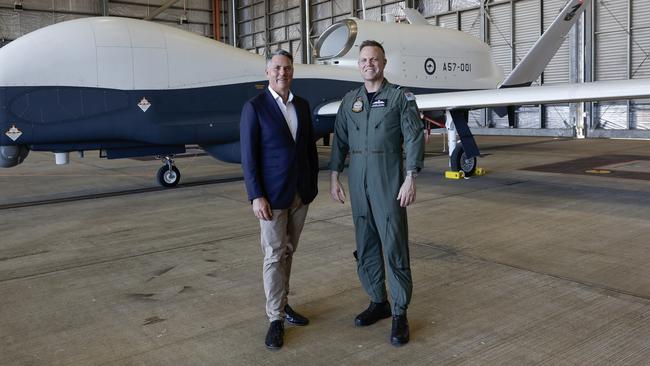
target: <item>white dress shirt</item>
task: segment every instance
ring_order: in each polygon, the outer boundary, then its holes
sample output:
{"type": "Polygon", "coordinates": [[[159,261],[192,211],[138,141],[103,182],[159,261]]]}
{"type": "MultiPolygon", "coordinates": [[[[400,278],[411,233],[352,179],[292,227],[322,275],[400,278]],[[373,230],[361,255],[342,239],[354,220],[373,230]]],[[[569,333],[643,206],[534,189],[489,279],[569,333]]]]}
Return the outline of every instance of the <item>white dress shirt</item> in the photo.
{"type": "Polygon", "coordinates": [[[275,100],[282,113],[289,128],[294,141],[296,140],[297,129],[298,125],[298,120],[297,115],[294,104],[292,103],[293,99],[293,95],[290,91],[286,106],[284,103],[281,96],[277,93],[269,86],[268,88],[275,100]]]}

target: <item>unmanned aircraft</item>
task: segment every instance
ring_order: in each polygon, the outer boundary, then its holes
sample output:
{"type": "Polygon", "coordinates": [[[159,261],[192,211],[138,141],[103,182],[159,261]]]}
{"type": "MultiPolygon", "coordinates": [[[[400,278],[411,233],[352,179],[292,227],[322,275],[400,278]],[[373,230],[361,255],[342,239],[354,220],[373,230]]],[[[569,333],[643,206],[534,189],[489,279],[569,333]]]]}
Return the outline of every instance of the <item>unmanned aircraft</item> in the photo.
{"type": "MultiPolygon", "coordinates": [[[[187,145],[197,145],[217,159],[236,163],[240,161],[239,120],[242,104],[265,88],[264,57],[189,32],[147,21],[115,17],[93,17],[67,21],[42,28],[19,38],[0,49],[0,167],[13,167],[24,161],[30,150],[55,152],[57,163],[67,163],[68,153],[99,149],[100,155],[109,159],[158,155],[164,162],[157,175],[160,184],[169,188],[179,183],[180,173],[173,160],[174,155],[184,153],[187,145]]],[[[598,82],[575,85],[528,87],[542,72],[590,0],[570,0],[523,60],[506,78],[492,58],[489,46],[469,34],[430,25],[416,10],[404,9],[409,23],[386,23],[349,18],[333,25],[321,35],[316,44],[317,64],[296,64],[292,91],[309,101],[314,117],[314,127],[318,138],[329,136],[333,129],[334,118],[343,94],[361,84],[356,65],[359,44],[366,39],[376,39],[384,45],[388,62],[385,71],[387,79],[414,92],[420,111],[440,111],[448,115],[446,126],[451,131],[458,131],[461,143],[456,145],[455,134],[449,133],[452,168],[472,174],[479,152],[467,123],[468,110],[472,108],[593,100],[626,99],[650,97],[650,84],[647,80],[621,81],[613,88],[603,88],[598,82]]]]}

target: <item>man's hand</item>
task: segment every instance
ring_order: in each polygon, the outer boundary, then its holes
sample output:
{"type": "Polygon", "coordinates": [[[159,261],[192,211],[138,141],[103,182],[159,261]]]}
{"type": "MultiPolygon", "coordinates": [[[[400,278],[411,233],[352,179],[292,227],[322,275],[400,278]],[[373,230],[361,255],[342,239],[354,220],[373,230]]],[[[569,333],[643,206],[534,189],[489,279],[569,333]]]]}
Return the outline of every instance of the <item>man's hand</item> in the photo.
{"type": "Polygon", "coordinates": [[[269,204],[265,197],[260,197],[253,200],[253,210],[256,217],[261,220],[270,221],[272,218],[272,212],[269,204]]]}
{"type": "Polygon", "coordinates": [[[396,200],[400,201],[400,207],[406,207],[415,201],[416,197],[416,187],[415,182],[413,177],[407,176],[401,187],[396,200]]]}
{"type": "Polygon", "coordinates": [[[344,189],[339,181],[338,176],[339,178],[339,172],[333,171],[331,172],[330,191],[331,199],[340,203],[344,203],[346,198],[344,189]]]}

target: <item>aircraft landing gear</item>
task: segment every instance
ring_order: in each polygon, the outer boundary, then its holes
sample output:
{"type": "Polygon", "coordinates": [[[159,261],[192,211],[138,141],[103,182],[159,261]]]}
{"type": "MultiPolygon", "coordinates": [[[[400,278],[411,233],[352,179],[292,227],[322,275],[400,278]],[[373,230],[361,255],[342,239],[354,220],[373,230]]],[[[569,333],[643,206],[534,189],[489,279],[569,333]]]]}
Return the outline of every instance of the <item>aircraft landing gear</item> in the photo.
{"type": "Polygon", "coordinates": [[[452,172],[462,172],[464,177],[469,177],[475,174],[477,167],[477,157],[468,158],[462,145],[457,139],[457,134],[453,119],[449,110],[446,110],[446,126],[448,135],[449,153],[449,164],[452,172]]]}
{"type": "Polygon", "coordinates": [[[181,175],[179,170],[174,164],[173,160],[173,156],[166,156],[161,159],[164,165],[158,170],[157,175],[157,180],[160,185],[167,188],[174,187],[179,183],[181,175]]]}
{"type": "Polygon", "coordinates": [[[465,177],[473,176],[477,167],[477,157],[467,158],[467,157],[461,143],[458,143],[452,152],[450,159],[450,166],[452,171],[462,171],[465,177]]]}

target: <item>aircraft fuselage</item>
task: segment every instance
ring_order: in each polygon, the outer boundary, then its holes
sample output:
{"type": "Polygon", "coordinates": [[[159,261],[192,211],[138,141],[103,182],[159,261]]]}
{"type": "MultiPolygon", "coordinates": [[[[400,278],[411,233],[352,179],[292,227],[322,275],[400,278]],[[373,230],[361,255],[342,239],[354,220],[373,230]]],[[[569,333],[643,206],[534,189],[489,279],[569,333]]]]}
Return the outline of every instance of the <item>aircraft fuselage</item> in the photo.
{"type": "MultiPolygon", "coordinates": [[[[35,150],[60,152],[100,149],[109,158],[149,155],[165,155],[181,152],[187,144],[198,144],[213,156],[226,161],[239,162],[239,116],[242,104],[266,87],[264,57],[184,31],[150,22],[112,17],[79,19],[49,26],[25,35],[0,50],[0,148],[0,166],[13,166],[23,160],[12,156],[11,147],[19,146],[35,150]]],[[[349,32],[342,38],[334,38],[326,44],[334,48],[337,41],[351,42],[355,45],[345,52],[321,58],[321,65],[295,65],[293,92],[308,100],[312,108],[340,98],[349,90],[359,86],[361,80],[355,65],[360,41],[369,38],[380,39],[387,50],[386,76],[391,82],[409,87],[414,93],[430,93],[443,91],[494,88],[503,75],[491,60],[488,46],[468,35],[436,27],[380,23],[351,19],[345,23],[349,32]],[[407,33],[414,41],[406,40],[407,33]]],[[[314,126],[319,137],[329,134],[333,126],[333,117],[314,117],[314,126]]]]}

